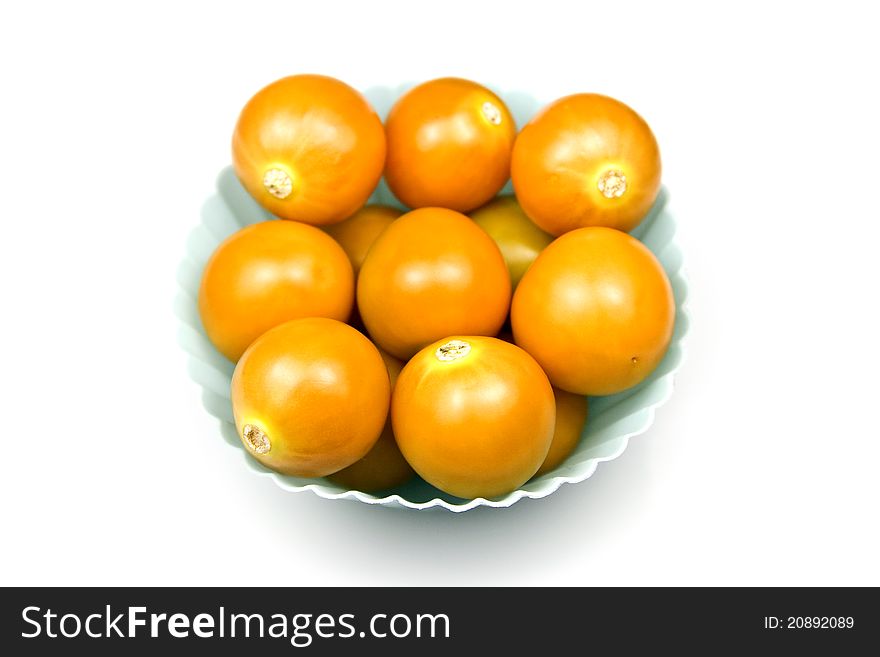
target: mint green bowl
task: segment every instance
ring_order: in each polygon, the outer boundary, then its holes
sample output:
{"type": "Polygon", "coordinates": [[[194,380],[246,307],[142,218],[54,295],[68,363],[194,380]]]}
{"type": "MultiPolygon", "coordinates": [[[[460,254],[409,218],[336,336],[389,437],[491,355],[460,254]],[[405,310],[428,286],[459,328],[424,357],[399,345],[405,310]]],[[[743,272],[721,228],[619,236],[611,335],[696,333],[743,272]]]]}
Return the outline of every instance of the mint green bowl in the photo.
{"type": "MultiPolygon", "coordinates": [[[[676,324],[671,344],[662,362],[649,378],[637,386],[620,394],[590,399],[590,416],[578,446],[570,457],[553,471],[529,481],[517,490],[497,498],[465,500],[448,495],[417,478],[405,486],[378,495],[342,488],[324,479],[311,479],[281,475],[263,466],[244,449],[234,427],[230,397],[231,378],[234,365],[217,351],[207,338],[198,316],[197,295],[203,267],[214,250],[224,239],[244,226],[274,218],[257,204],[241,186],[230,166],[219,173],[215,192],[203,204],[200,223],[189,235],[186,246],[186,256],[180,264],[177,277],[179,288],[175,301],[175,312],[179,320],[178,342],[187,353],[189,376],[201,387],[203,404],[206,410],[219,420],[221,436],[242,458],[251,471],[271,479],[280,487],[291,492],[310,491],[322,498],[352,500],[372,505],[419,510],[440,508],[455,512],[466,511],[480,506],[507,507],[524,498],[541,498],[549,495],[565,483],[579,483],[589,478],[601,462],[616,458],[624,451],[630,438],[646,431],[653,422],[655,410],[672,396],[674,375],[683,359],[682,341],[689,327],[686,309],[687,284],[682,271],[683,256],[675,241],[675,222],[667,207],[668,193],[664,187],[646,218],[631,234],[641,240],[659,259],[670,279],[676,301],[676,324]]],[[[527,94],[500,92],[520,126],[524,125],[539,107],[539,103],[527,94]]],[[[408,86],[396,88],[373,88],[364,93],[383,118],[395,100],[408,86]]],[[[383,180],[369,201],[404,207],[393,197],[383,180]]]]}

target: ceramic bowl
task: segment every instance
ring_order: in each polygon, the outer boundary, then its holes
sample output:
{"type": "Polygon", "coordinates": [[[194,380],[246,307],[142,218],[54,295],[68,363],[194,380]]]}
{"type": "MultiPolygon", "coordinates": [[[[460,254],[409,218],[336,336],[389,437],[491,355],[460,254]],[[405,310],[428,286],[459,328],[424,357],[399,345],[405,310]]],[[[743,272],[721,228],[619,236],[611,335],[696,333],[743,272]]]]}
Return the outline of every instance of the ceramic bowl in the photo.
{"type": "MultiPolygon", "coordinates": [[[[516,490],[497,498],[460,499],[445,494],[418,478],[405,486],[379,494],[344,489],[324,479],[310,479],[281,475],[262,466],[243,448],[234,428],[230,396],[231,375],[235,366],[218,352],[208,340],[200,321],[197,308],[197,294],[203,268],[211,254],[224,239],[246,225],[274,218],[259,206],[240,185],[230,166],[219,173],[215,190],[203,204],[199,225],[190,233],[186,246],[186,255],[180,265],[177,278],[179,289],[175,302],[175,312],[179,320],[178,342],[188,354],[188,374],[200,386],[204,408],[220,422],[220,435],[240,456],[251,471],[272,480],[283,489],[293,492],[309,491],[323,498],[354,501],[371,505],[415,510],[442,509],[460,513],[480,506],[507,507],[524,498],[543,498],[557,490],[562,484],[583,482],[592,475],[599,463],[616,458],[624,451],[630,438],[646,431],[653,422],[655,410],[672,395],[674,375],[683,358],[682,341],[689,327],[685,305],[687,284],[682,271],[683,256],[675,241],[675,221],[667,206],[669,195],[664,187],[646,218],[632,233],[658,257],[670,279],[676,301],[676,324],[671,344],[664,359],[648,379],[637,386],[620,394],[590,399],[590,415],[578,447],[566,461],[554,470],[528,482],[516,490]]],[[[501,93],[521,128],[539,107],[538,100],[519,92],[501,93]]],[[[396,98],[408,87],[375,88],[364,92],[383,119],[396,98]]],[[[382,181],[369,201],[402,207],[382,181]]]]}

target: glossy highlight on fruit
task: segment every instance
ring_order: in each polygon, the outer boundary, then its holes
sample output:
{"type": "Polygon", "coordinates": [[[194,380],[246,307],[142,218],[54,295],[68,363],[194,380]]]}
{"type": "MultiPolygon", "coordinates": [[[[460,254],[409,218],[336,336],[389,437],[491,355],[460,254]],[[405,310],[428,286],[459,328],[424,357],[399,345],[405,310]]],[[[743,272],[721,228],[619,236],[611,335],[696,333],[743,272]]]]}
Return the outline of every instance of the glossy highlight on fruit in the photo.
{"type": "MultiPolygon", "coordinates": [[[[371,492],[386,490],[402,485],[411,479],[415,473],[402,455],[394,437],[389,413],[385,427],[372,449],[362,458],[353,464],[328,477],[334,483],[347,489],[371,492]]],[[[387,368],[391,383],[392,394],[398,377],[404,363],[379,349],[387,368]]]]}
{"type": "Polygon", "coordinates": [[[270,330],[255,341],[238,362],[232,380],[232,403],[236,429],[247,451],[262,464],[280,473],[304,477],[326,476],[358,461],[374,446],[386,422],[390,400],[389,374],[380,353],[366,337],[351,327],[338,321],[320,318],[292,320],[270,330]]]}
{"type": "Polygon", "coordinates": [[[515,289],[526,270],[542,250],[553,241],[553,237],[536,226],[522,210],[514,196],[505,195],[498,197],[484,206],[470,213],[472,220],[490,235],[499,247],[505,260],[510,275],[512,287],[515,289]]]}
{"type": "Polygon", "coordinates": [[[453,336],[430,344],[413,357],[400,374],[392,398],[392,423],[399,447],[408,461],[420,476],[439,489],[462,498],[495,497],[512,491],[532,477],[545,459],[553,437],[555,422],[555,401],[549,381],[535,360],[519,347],[495,338],[476,336],[453,336]]]}
{"type": "Polygon", "coordinates": [[[590,226],[603,226],[629,232],[642,221],[659,193],[661,178],[661,164],[658,144],[648,124],[630,107],[612,98],[597,94],[576,94],[555,101],[542,110],[525,126],[517,137],[512,156],[511,173],[516,195],[524,211],[543,230],[557,236],[574,229],[590,226]]]}
{"type": "Polygon", "coordinates": [[[279,217],[316,225],[332,224],[347,218],[364,205],[379,181],[384,165],[386,149],[384,129],[378,116],[361,94],[341,81],[322,75],[296,75],[280,79],[262,89],[249,100],[242,111],[234,131],[232,149],[234,168],[244,187],[264,208],[279,217]]]}
{"type": "Polygon", "coordinates": [[[209,339],[221,353],[235,362],[250,344],[266,331],[289,320],[306,317],[324,317],[345,321],[350,316],[354,297],[354,278],[349,260],[342,248],[329,236],[317,228],[296,222],[272,220],[245,227],[226,239],[214,252],[203,271],[198,300],[200,317],[209,339]]]}
{"type": "Polygon", "coordinates": [[[503,186],[510,177],[510,159],[516,132],[515,122],[504,102],[490,90],[472,81],[456,78],[441,78],[424,83],[405,93],[392,108],[385,123],[388,149],[385,176],[391,190],[400,201],[411,208],[436,206],[467,212],[489,201],[503,186]]]}
{"type": "Polygon", "coordinates": [[[361,317],[370,335],[381,348],[398,358],[406,359],[431,342],[453,334],[496,335],[505,320],[509,306],[511,290],[508,273],[501,253],[491,238],[467,217],[455,211],[439,208],[423,208],[408,213],[393,222],[373,244],[361,269],[357,284],[357,302],[361,317]]]}
{"type": "Polygon", "coordinates": [[[661,361],[671,340],[675,317],[675,306],[671,286],[659,261],[642,243],[625,233],[610,228],[592,227],[572,231],[558,238],[540,254],[521,280],[513,299],[511,317],[514,340],[540,363],[553,385],[567,391],[583,395],[609,395],[625,390],[643,381],[661,361]]]}

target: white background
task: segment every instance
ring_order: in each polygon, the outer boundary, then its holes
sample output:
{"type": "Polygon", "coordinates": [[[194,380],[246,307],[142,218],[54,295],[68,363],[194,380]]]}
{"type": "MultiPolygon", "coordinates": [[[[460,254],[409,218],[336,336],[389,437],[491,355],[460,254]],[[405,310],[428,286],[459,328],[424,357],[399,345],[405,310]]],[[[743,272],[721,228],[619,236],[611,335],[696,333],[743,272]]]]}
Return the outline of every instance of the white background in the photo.
{"type": "Polygon", "coordinates": [[[257,585],[354,584],[764,584],[879,585],[880,325],[878,321],[880,147],[877,18],[866,13],[870,3],[733,3],[725,10],[702,3],[557,3],[447,2],[413,3],[22,3],[0,9],[0,286],[1,584],[253,584],[257,585]],[[238,111],[252,93],[275,78],[295,72],[326,72],[361,88],[453,74],[550,99],[575,91],[600,91],[628,102],[647,118],[658,136],[691,286],[692,327],[675,394],[646,433],[584,483],[564,487],[547,499],[458,515],[391,511],[285,492],[251,473],[218,435],[217,422],[201,408],[199,388],[188,378],[171,308],[177,264],[218,171],[230,162],[230,136],[238,111]]]}

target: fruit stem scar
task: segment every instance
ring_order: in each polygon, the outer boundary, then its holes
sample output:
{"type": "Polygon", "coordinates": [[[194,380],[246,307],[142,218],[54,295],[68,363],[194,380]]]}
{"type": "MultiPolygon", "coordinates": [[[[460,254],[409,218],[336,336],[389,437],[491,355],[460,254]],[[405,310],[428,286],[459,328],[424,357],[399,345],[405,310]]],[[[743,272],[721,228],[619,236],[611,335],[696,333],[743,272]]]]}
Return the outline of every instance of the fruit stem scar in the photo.
{"type": "Polygon", "coordinates": [[[286,172],[277,168],[270,168],[264,173],[263,180],[263,184],[266,190],[273,196],[279,199],[285,199],[292,193],[293,185],[290,175],[286,172]]]}
{"type": "Polygon", "coordinates": [[[502,114],[498,107],[491,102],[487,101],[482,104],[481,111],[486,120],[493,125],[499,125],[502,121],[502,114]]]}
{"type": "Polygon", "coordinates": [[[639,360],[638,356],[633,356],[631,359],[632,364],[637,364],[639,360]]]}
{"type": "Polygon", "coordinates": [[[452,340],[437,348],[435,355],[438,360],[445,362],[457,360],[467,356],[471,349],[470,343],[462,340],[452,340]]]}
{"type": "Polygon", "coordinates": [[[617,198],[621,197],[625,192],[627,188],[627,182],[626,177],[623,172],[618,169],[607,169],[598,177],[597,186],[600,192],[608,199],[617,198]]]}
{"type": "Polygon", "coordinates": [[[245,424],[242,429],[242,435],[243,441],[248,448],[256,454],[260,455],[268,453],[272,447],[268,436],[263,430],[256,426],[251,424],[245,424]]]}

